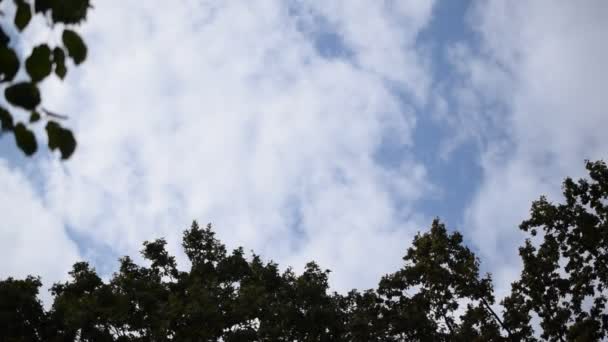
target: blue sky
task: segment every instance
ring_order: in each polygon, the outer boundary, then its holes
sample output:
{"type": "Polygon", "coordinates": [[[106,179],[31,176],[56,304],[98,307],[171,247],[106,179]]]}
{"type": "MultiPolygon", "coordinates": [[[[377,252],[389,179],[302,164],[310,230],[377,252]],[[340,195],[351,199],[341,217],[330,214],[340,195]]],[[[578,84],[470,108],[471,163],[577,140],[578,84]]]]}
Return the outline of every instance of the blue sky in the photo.
{"type": "MultiPolygon", "coordinates": [[[[179,237],[192,220],[214,223],[221,239],[230,247],[240,246],[298,270],[311,259],[332,270],[331,283],[336,290],[374,286],[381,275],[396,269],[415,232],[425,229],[436,215],[464,234],[467,242],[478,254],[485,270],[494,273],[500,297],[520,270],[517,248],[523,237],[515,227],[526,217],[531,201],[544,193],[557,200],[563,177],[583,175],[583,159],[605,158],[608,147],[602,127],[608,125],[606,90],[608,49],[605,43],[607,4],[602,1],[567,2],[433,1],[204,1],[196,0],[164,1],[106,0],[98,2],[82,29],[91,52],[84,66],[71,70],[65,82],[50,79],[43,84],[45,106],[68,115],[80,145],[68,163],[43,150],[30,160],[18,154],[9,135],[0,138],[0,210],[5,215],[0,226],[0,276],[40,274],[46,283],[64,279],[73,261],[88,259],[103,273],[109,276],[119,255],[136,255],[142,241],[164,236],[180,262],[179,237]]],[[[22,48],[24,53],[42,39],[40,21],[27,31],[22,48]]]]}

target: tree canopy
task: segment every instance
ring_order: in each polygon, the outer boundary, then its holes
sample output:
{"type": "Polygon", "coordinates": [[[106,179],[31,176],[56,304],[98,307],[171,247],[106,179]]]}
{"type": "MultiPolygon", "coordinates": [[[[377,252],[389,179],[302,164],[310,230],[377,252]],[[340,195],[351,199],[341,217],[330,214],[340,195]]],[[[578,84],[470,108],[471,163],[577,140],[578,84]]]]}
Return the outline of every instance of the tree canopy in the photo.
{"type": "Polygon", "coordinates": [[[141,253],[147,265],[138,265],[128,256],[121,258],[119,270],[105,283],[86,261],[74,264],[69,281],[52,285],[53,304],[48,311],[44,309],[37,295],[42,285],[39,278],[31,277],[21,280],[10,278],[0,281],[0,340],[5,341],[282,341],[538,341],[597,341],[608,337],[607,287],[608,283],[608,228],[607,224],[608,170],[604,162],[587,162],[590,179],[575,181],[568,178],[563,184],[564,203],[552,204],[544,196],[532,204],[530,217],[519,228],[530,236],[520,250],[523,266],[521,277],[512,284],[512,293],[497,304],[490,274],[480,274],[480,261],[463,242],[463,236],[457,232],[451,232],[437,219],[433,221],[429,230],[416,236],[403,259],[403,267],[381,278],[378,288],[341,294],[330,291],[327,271],[311,261],[299,275],[290,268],[281,271],[276,263],[263,261],[259,255],[246,256],[241,247],[229,252],[216,237],[211,225],[202,228],[195,222],[183,233],[182,247],[191,265],[185,270],[178,268],[175,257],[167,253],[165,239],[144,242],[141,253]]]}
{"type": "Polygon", "coordinates": [[[76,31],[77,26],[84,21],[91,6],[89,0],[12,0],[0,0],[0,87],[3,88],[5,102],[8,106],[0,105],[0,125],[2,133],[12,133],[18,148],[27,156],[33,155],[38,149],[38,140],[33,127],[45,121],[45,130],[49,149],[59,151],[63,160],[69,158],[76,149],[76,141],[72,132],[58,122],[66,117],[53,112],[43,107],[43,98],[38,85],[52,74],[63,80],[67,73],[69,64],[78,65],[84,62],[87,56],[87,47],[84,41],[76,31]],[[60,35],[61,44],[44,43],[34,46],[28,54],[17,49],[23,33],[33,20],[44,20],[49,35],[60,35]],[[14,13],[11,17],[8,13],[14,13]]]}
{"type": "Polygon", "coordinates": [[[563,193],[566,203],[555,204],[542,197],[532,205],[530,218],[521,224],[520,228],[531,236],[519,250],[524,265],[520,280],[512,284],[512,294],[504,300],[507,322],[521,338],[530,335],[530,313],[539,316],[543,339],[551,341],[597,341],[608,337],[608,313],[607,309],[608,291],[608,172],[605,162],[589,162],[586,166],[591,179],[581,179],[576,182],[568,177],[563,184],[563,193]],[[533,243],[535,239],[540,239],[541,243],[533,243]]]}

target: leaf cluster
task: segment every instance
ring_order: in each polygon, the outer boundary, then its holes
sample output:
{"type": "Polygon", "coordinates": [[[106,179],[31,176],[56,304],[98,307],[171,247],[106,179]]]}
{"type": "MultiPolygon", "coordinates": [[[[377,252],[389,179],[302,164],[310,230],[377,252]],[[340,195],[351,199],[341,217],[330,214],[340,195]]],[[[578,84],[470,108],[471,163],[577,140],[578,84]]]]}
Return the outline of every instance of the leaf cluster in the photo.
{"type": "Polygon", "coordinates": [[[26,155],[31,157],[38,149],[38,143],[33,128],[43,117],[46,122],[45,130],[49,148],[60,152],[62,159],[70,158],[76,147],[76,141],[71,131],[63,127],[56,120],[64,117],[42,108],[42,95],[40,91],[39,84],[52,74],[63,80],[68,72],[68,56],[75,66],[85,61],[87,54],[87,47],[80,35],[75,31],[75,27],[84,21],[91,6],[88,0],[13,0],[11,4],[7,1],[0,1],[0,9],[13,5],[15,9],[14,16],[10,18],[1,11],[0,22],[0,88],[3,88],[4,97],[9,107],[0,106],[0,115],[1,133],[13,133],[17,147],[26,155]],[[29,55],[21,57],[16,45],[24,31],[36,17],[44,19],[50,32],[61,30],[61,44],[55,46],[45,43],[33,47],[29,55]],[[19,119],[16,109],[29,113],[29,119],[19,119]],[[18,77],[20,69],[24,69],[28,79],[18,77]]]}
{"type": "Polygon", "coordinates": [[[512,285],[512,294],[503,301],[506,310],[505,321],[522,336],[529,335],[532,328],[530,324],[530,315],[534,312],[540,319],[543,340],[554,341],[598,341],[608,338],[608,169],[603,161],[592,162],[588,161],[585,165],[591,179],[580,179],[577,183],[568,177],[563,183],[563,192],[565,203],[555,204],[542,197],[532,205],[530,218],[521,223],[520,228],[531,235],[519,250],[524,266],[519,280],[512,285]],[[541,243],[534,243],[532,238],[542,238],[541,243]]]}

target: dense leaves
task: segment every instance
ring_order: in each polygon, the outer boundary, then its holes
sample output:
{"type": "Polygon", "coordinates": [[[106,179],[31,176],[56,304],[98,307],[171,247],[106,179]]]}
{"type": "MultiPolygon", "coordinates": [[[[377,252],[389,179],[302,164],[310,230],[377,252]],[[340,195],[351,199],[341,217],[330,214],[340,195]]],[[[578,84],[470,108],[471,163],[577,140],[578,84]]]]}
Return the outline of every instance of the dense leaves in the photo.
{"type": "MultiPolygon", "coordinates": [[[[263,261],[257,254],[247,258],[241,248],[229,252],[215,237],[210,225],[202,229],[195,223],[184,233],[182,246],[192,265],[188,271],[178,270],[174,257],[166,251],[164,239],[144,243],[142,255],[148,262],[148,267],[136,265],[130,257],[121,258],[119,270],[106,284],[86,262],[76,263],[70,273],[71,279],[64,283],[55,284],[51,289],[54,299],[51,310],[41,314],[35,329],[40,332],[36,340],[129,341],[171,340],[190,341],[425,341],[495,337],[502,338],[486,307],[478,306],[466,309],[462,325],[450,318],[450,331],[444,329],[445,317],[452,316],[457,296],[492,301],[491,285],[477,276],[477,260],[462,244],[459,234],[448,235],[440,221],[435,221],[429,233],[419,235],[405,258],[407,262],[403,269],[384,278],[379,289],[361,293],[354,290],[345,296],[329,291],[328,272],[313,262],[307,264],[302,274],[297,275],[290,269],[281,272],[276,264],[263,261]],[[445,276],[440,269],[444,261],[449,263],[447,275],[437,287],[431,283],[436,276],[445,276]],[[435,262],[430,255],[449,244],[450,248],[435,262]],[[404,292],[421,285],[417,294],[410,298],[404,292]]],[[[25,336],[13,331],[11,335],[0,336],[7,339],[25,336]]],[[[29,301],[35,300],[35,296],[28,295],[29,301]]]]}
{"type": "Polygon", "coordinates": [[[40,341],[43,336],[47,316],[42,307],[41,303],[37,297],[40,288],[42,284],[38,278],[29,277],[24,280],[16,280],[10,277],[0,283],[0,341],[40,341]]]}
{"type": "MultiPolygon", "coordinates": [[[[0,42],[0,87],[3,91],[6,102],[14,107],[0,109],[0,119],[3,131],[14,133],[17,146],[28,156],[33,154],[37,149],[36,134],[32,126],[39,121],[45,121],[58,118],[65,119],[65,115],[55,115],[43,107],[43,97],[39,90],[38,83],[42,82],[53,73],[60,79],[64,79],[67,73],[66,54],[77,65],[83,63],[87,56],[86,44],[76,31],[76,27],[85,20],[89,9],[92,7],[89,0],[15,0],[11,1],[0,1],[0,42]],[[17,51],[21,37],[35,17],[41,17],[48,24],[48,36],[61,34],[61,44],[53,46],[49,43],[42,43],[32,48],[28,55],[17,51]],[[22,65],[28,79],[22,79],[20,71],[22,65]],[[15,13],[10,18],[3,13],[15,13]]],[[[62,159],[67,159],[72,155],[76,147],[76,141],[71,131],[55,123],[42,132],[47,133],[49,149],[60,151],[62,159]]]]}
{"type": "Polygon", "coordinates": [[[120,268],[106,283],[87,262],[75,263],[68,281],[50,287],[54,300],[50,309],[46,312],[37,298],[40,280],[30,277],[24,280],[7,279],[0,282],[0,340],[59,341],[373,341],[535,341],[539,338],[551,341],[598,341],[607,338],[608,316],[606,305],[607,257],[608,238],[607,227],[608,167],[602,162],[591,162],[587,164],[591,179],[575,182],[569,179],[564,182],[565,204],[553,204],[543,198],[533,204],[530,218],[522,223],[521,229],[538,238],[528,240],[520,250],[524,264],[521,278],[513,284],[513,292],[502,300],[503,310],[496,305],[490,275],[481,275],[479,261],[471,250],[464,245],[462,235],[448,230],[439,220],[435,220],[427,232],[418,234],[407,251],[402,268],[382,278],[377,288],[364,291],[353,290],[344,295],[329,291],[328,272],[311,261],[299,276],[289,268],[281,272],[274,262],[265,262],[255,254],[247,257],[241,247],[230,252],[216,237],[210,225],[202,228],[195,222],[183,234],[182,247],[190,263],[189,269],[179,269],[175,257],[169,254],[164,239],[144,242],[141,253],[147,264],[141,267],[129,257],[120,258],[120,268]],[[534,315],[539,316],[538,324],[531,321],[534,315]]]}
{"type": "Polygon", "coordinates": [[[497,341],[501,335],[498,323],[490,306],[494,301],[491,279],[489,275],[479,277],[479,262],[468,248],[462,245],[463,238],[458,232],[448,234],[446,227],[435,219],[429,232],[415,237],[412,245],[404,259],[407,266],[393,274],[386,276],[381,280],[378,291],[381,296],[386,298],[390,309],[402,314],[388,318],[388,328],[403,339],[410,340],[443,340],[448,341],[456,339],[466,341],[483,340],[490,336],[497,341]],[[469,304],[460,320],[463,324],[459,325],[455,316],[458,309],[463,309],[459,303],[465,301],[469,304]],[[403,318],[404,314],[409,318],[406,323],[403,318]]]}
{"type": "Polygon", "coordinates": [[[582,179],[576,182],[569,178],[563,182],[564,204],[553,204],[544,197],[533,203],[530,218],[522,223],[520,229],[542,239],[540,243],[534,243],[535,239],[527,239],[524,245],[519,249],[524,265],[520,280],[514,284],[511,296],[505,299],[504,304],[507,310],[506,322],[525,335],[530,329],[530,312],[539,316],[543,339],[551,341],[597,341],[608,338],[608,169],[604,162],[587,162],[586,166],[591,179],[582,179]]]}

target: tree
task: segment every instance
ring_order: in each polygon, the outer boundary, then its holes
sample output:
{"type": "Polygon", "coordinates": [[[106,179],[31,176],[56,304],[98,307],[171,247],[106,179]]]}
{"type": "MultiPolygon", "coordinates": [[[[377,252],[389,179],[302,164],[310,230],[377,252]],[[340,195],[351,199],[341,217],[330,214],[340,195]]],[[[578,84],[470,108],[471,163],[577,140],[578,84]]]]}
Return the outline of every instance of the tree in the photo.
{"type": "MultiPolygon", "coordinates": [[[[241,247],[230,252],[217,240],[211,226],[200,228],[196,222],[184,233],[182,246],[191,264],[189,271],[179,271],[174,258],[165,250],[166,242],[162,239],[144,243],[142,254],[150,266],[137,266],[130,257],[122,257],[118,272],[105,284],[87,262],[75,263],[68,282],[52,285],[53,305],[47,313],[43,311],[36,296],[40,283],[34,278],[28,278],[29,289],[17,303],[12,303],[2,312],[11,313],[20,305],[37,309],[22,312],[27,316],[0,316],[3,322],[31,322],[32,327],[14,332],[9,336],[24,336],[26,330],[33,340],[130,341],[171,340],[188,341],[352,341],[453,340],[454,335],[463,340],[473,336],[481,340],[488,336],[500,335],[498,327],[486,310],[470,307],[460,326],[450,316],[455,307],[456,296],[467,296],[473,299],[493,301],[489,278],[478,280],[477,273],[478,264],[473,254],[461,245],[462,239],[458,233],[448,235],[443,225],[435,220],[430,232],[417,236],[405,259],[408,263],[403,269],[383,279],[378,290],[368,290],[362,293],[354,290],[345,296],[329,291],[328,272],[313,262],[307,264],[302,274],[297,275],[289,268],[282,273],[274,262],[265,263],[255,253],[248,261],[241,247]],[[412,286],[420,286],[419,292],[410,299],[404,293],[412,286]],[[438,321],[449,324],[449,331],[444,329],[438,321]],[[446,277],[440,281],[435,277],[446,277]]],[[[3,287],[14,289],[15,281],[9,278],[1,283],[3,287]]],[[[0,340],[9,338],[0,332],[0,340]]]]}
{"type": "Polygon", "coordinates": [[[480,262],[464,244],[461,233],[451,232],[436,218],[427,232],[417,234],[403,259],[405,265],[395,272],[382,277],[377,288],[361,292],[354,290],[344,295],[329,291],[328,272],[311,261],[299,276],[290,267],[281,273],[277,264],[263,261],[257,254],[247,258],[241,247],[229,253],[213,232],[211,225],[202,228],[195,222],[183,234],[182,247],[191,264],[188,270],[178,270],[175,258],[166,251],[166,240],[145,241],[141,252],[148,266],[139,266],[129,257],[120,258],[120,269],[105,283],[85,261],[74,264],[69,281],[51,286],[54,301],[50,310],[45,311],[37,297],[41,284],[38,278],[29,277],[24,280],[7,279],[0,282],[0,341],[166,341],[388,341],[536,341],[539,337],[551,341],[597,341],[608,337],[608,314],[606,304],[608,269],[608,229],[607,225],[608,169],[603,162],[587,162],[591,180],[564,181],[565,204],[552,204],[544,197],[533,203],[530,218],[519,227],[531,236],[519,250],[524,264],[520,279],[512,284],[512,293],[500,302],[503,306],[502,317],[496,312],[491,275],[480,275],[480,262]],[[532,321],[533,315],[539,316],[539,324],[532,321]]]}
{"type": "Polygon", "coordinates": [[[490,306],[494,303],[492,282],[489,274],[481,279],[479,275],[479,261],[469,249],[462,245],[462,234],[455,232],[449,235],[445,226],[436,218],[428,233],[416,235],[413,244],[404,258],[405,266],[400,270],[384,277],[379,284],[378,292],[385,302],[383,319],[387,321],[384,327],[390,341],[455,341],[497,341],[503,339],[500,331],[502,322],[490,306]],[[464,310],[464,314],[457,320],[454,315],[458,309],[464,310]],[[461,302],[468,302],[465,308],[461,308],[461,302]]]}
{"type": "Polygon", "coordinates": [[[128,257],[121,258],[119,270],[106,285],[88,264],[83,262],[74,265],[70,281],[52,286],[54,303],[46,318],[56,333],[46,339],[94,341],[147,341],[151,340],[204,341],[281,341],[334,341],[341,334],[340,313],[336,304],[337,295],[328,293],[327,273],[313,263],[308,264],[303,274],[297,276],[289,269],[280,274],[276,264],[262,262],[259,256],[254,255],[250,261],[246,260],[243,250],[239,248],[228,254],[223,244],[216,240],[210,225],[202,229],[195,223],[184,233],[183,246],[192,266],[188,272],[178,271],[174,258],[166,252],[164,239],[144,243],[142,256],[151,263],[149,267],[138,266],[128,257]]]}
{"type": "Polygon", "coordinates": [[[41,304],[37,297],[41,283],[39,278],[29,277],[23,280],[16,280],[10,277],[0,283],[0,341],[41,341],[44,336],[45,322],[45,313],[41,304]]]}
{"type": "Polygon", "coordinates": [[[80,65],[87,58],[87,46],[74,28],[84,21],[91,6],[88,0],[13,0],[13,2],[0,0],[0,85],[3,89],[7,107],[0,105],[0,126],[2,132],[13,134],[17,146],[29,157],[39,149],[37,139],[32,127],[46,121],[45,128],[49,148],[60,152],[62,159],[70,158],[76,147],[76,141],[72,132],[61,125],[58,120],[65,119],[64,115],[55,114],[42,106],[43,100],[38,85],[53,73],[57,77],[63,80],[67,73],[70,58],[74,65],[80,65]],[[62,44],[54,46],[44,43],[34,47],[26,58],[20,58],[20,53],[15,49],[23,31],[27,29],[30,22],[37,18],[45,20],[50,35],[61,33],[62,44]],[[19,77],[19,72],[23,68],[27,78],[19,77]],[[14,16],[9,17],[6,13],[14,12],[14,16]],[[23,112],[28,113],[29,118],[24,118],[23,112]]]}
{"type": "Polygon", "coordinates": [[[585,163],[591,180],[581,179],[575,182],[568,177],[563,184],[564,204],[553,204],[544,197],[533,203],[531,210],[531,217],[520,225],[520,229],[531,235],[519,250],[524,265],[520,280],[512,284],[512,294],[504,300],[506,323],[522,336],[531,336],[531,311],[540,318],[543,339],[551,341],[598,341],[608,337],[608,313],[607,308],[608,284],[608,169],[603,161],[585,163]],[[536,244],[534,240],[543,240],[536,244]]]}

